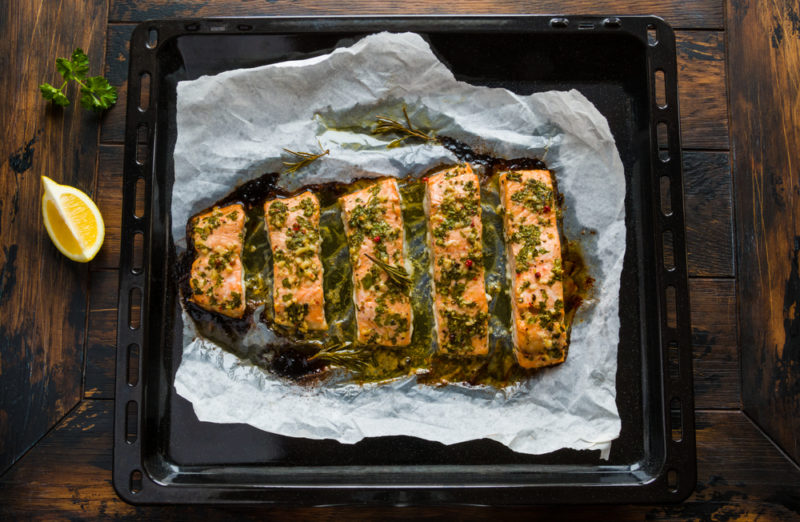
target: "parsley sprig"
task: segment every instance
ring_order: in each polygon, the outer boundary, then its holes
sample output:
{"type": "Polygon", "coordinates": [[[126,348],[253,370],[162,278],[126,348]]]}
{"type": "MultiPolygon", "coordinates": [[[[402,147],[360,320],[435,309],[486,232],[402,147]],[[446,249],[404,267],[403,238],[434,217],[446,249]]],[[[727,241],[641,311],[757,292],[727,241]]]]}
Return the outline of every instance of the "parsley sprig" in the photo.
{"type": "Polygon", "coordinates": [[[89,59],[82,49],[76,48],[72,54],[71,59],[57,58],[56,63],[56,69],[64,80],[61,87],[57,88],[49,83],[43,83],[39,87],[43,97],[47,100],[61,106],[69,105],[70,101],[63,92],[70,80],[74,80],[80,87],[81,98],[80,102],[83,107],[97,112],[108,109],[117,102],[117,92],[115,87],[111,86],[105,78],[101,76],[86,77],[89,70],[89,59]]]}

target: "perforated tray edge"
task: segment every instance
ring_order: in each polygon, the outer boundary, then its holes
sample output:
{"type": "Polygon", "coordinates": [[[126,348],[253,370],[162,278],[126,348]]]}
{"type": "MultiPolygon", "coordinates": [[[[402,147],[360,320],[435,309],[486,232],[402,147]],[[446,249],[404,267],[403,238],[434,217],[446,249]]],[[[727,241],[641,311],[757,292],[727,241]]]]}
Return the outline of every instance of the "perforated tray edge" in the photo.
{"type": "MultiPolygon", "coordinates": [[[[579,495],[579,487],[533,486],[482,496],[473,488],[379,488],[364,493],[333,486],[314,496],[314,504],[368,503],[387,504],[473,504],[491,496],[493,504],[612,502],[677,502],[690,495],[696,482],[690,317],[684,227],[684,216],[674,31],[658,17],[547,16],[435,17],[442,20],[469,20],[490,25],[503,21],[528,21],[539,29],[565,32],[626,30],[647,42],[647,27],[654,29],[658,42],[647,47],[651,109],[651,170],[669,185],[671,213],[652,206],[653,222],[662,231],[672,233],[673,268],[664,266],[664,241],[654,240],[658,287],[675,289],[672,305],[668,305],[668,292],[660,292],[661,369],[667,446],[663,469],[654,479],[640,485],[604,486],[602,495],[579,495]],[[666,125],[668,159],[660,159],[657,125],[666,125]],[[656,72],[664,72],[666,104],[659,105],[656,100],[656,72]],[[675,441],[671,435],[679,422],[681,438],[675,441]],[[669,345],[679,346],[678,354],[670,354],[669,345]],[[677,364],[678,372],[672,375],[668,368],[677,364]],[[670,306],[674,322],[667,319],[670,306]]],[[[216,19],[143,22],[132,32],[126,119],[117,344],[113,484],[119,496],[130,503],[275,503],[308,504],[303,488],[274,488],[215,491],[200,487],[170,486],[155,482],[145,471],[142,460],[143,362],[148,349],[145,343],[147,307],[164,305],[150,300],[149,284],[163,284],[148,279],[153,212],[152,192],[158,108],[157,81],[150,81],[149,107],[139,109],[142,74],[158,75],[155,46],[148,45],[151,30],[157,31],[159,43],[181,34],[244,34],[261,25],[307,24],[327,20],[319,17],[216,19]],[[140,178],[144,180],[145,208],[142,217],[135,216],[136,186],[140,178]],[[142,269],[134,268],[134,238],[141,233],[144,262],[142,269]],[[131,352],[138,355],[137,374],[130,378],[131,352]],[[140,326],[132,329],[129,318],[140,307],[140,326]]],[[[360,24],[386,20],[398,21],[428,19],[433,17],[327,17],[360,31],[360,24]]],[[[653,201],[661,201],[660,183],[653,183],[653,201]]]]}

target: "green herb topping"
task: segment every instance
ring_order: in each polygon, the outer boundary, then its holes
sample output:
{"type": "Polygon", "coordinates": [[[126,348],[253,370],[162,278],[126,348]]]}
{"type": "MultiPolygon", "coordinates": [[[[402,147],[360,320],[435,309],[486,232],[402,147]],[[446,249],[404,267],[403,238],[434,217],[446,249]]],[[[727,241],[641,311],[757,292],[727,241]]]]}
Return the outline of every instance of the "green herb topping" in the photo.
{"type": "Polygon", "coordinates": [[[473,338],[485,335],[488,327],[488,315],[481,310],[477,302],[465,297],[469,286],[484,283],[475,281],[482,276],[481,267],[483,262],[482,243],[480,232],[480,195],[479,188],[473,179],[453,179],[466,173],[465,168],[455,168],[444,175],[445,180],[451,180],[444,189],[441,202],[432,218],[432,240],[437,247],[446,248],[449,242],[455,241],[466,244],[468,248],[457,255],[448,254],[437,256],[434,274],[436,291],[442,302],[440,309],[443,333],[442,340],[442,349],[453,352],[468,352],[473,350],[473,338]]]}
{"type": "Polygon", "coordinates": [[[309,309],[308,304],[297,302],[295,291],[310,281],[317,281],[321,276],[322,266],[316,257],[321,239],[317,224],[311,220],[318,211],[318,204],[313,197],[303,197],[299,202],[288,205],[282,201],[272,201],[267,212],[267,219],[271,228],[282,230],[286,237],[285,248],[275,248],[273,258],[276,274],[280,271],[283,275],[280,280],[280,286],[276,286],[276,293],[282,293],[280,301],[287,305],[278,312],[280,322],[291,324],[301,331],[307,329],[306,319],[309,309]]]}
{"type": "Polygon", "coordinates": [[[547,185],[540,181],[535,179],[528,179],[525,183],[522,189],[518,190],[511,196],[511,200],[521,204],[533,212],[539,213],[543,211],[545,206],[553,206],[553,191],[547,185]]]}
{"type": "Polygon", "coordinates": [[[70,59],[62,58],[56,58],[56,68],[63,79],[62,85],[58,88],[48,83],[44,83],[39,86],[40,91],[45,100],[52,101],[55,105],[65,106],[71,103],[63,92],[70,80],[75,81],[80,87],[81,98],[80,102],[83,107],[97,112],[108,109],[117,102],[117,92],[115,87],[111,86],[103,76],[86,77],[89,70],[89,61],[87,56],[81,48],[75,48],[70,59]]]}

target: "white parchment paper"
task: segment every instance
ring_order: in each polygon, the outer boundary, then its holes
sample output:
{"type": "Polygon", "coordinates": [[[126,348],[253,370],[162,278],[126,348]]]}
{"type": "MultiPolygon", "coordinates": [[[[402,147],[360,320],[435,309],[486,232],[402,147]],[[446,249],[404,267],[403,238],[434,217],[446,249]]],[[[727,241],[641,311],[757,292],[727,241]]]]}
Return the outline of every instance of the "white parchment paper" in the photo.
{"type": "MultiPolygon", "coordinates": [[[[401,117],[404,103],[413,123],[498,157],[545,157],[565,198],[564,225],[567,237],[579,239],[596,285],[592,299],[580,308],[572,329],[569,356],[564,364],[538,372],[528,381],[502,389],[453,385],[438,387],[418,385],[414,376],[382,385],[345,384],[309,387],[292,384],[238,359],[210,341],[196,336],[190,320],[184,315],[184,353],[174,381],[177,392],[191,402],[200,421],[250,424],[260,429],[284,435],[354,443],[368,436],[409,435],[449,444],[483,438],[496,440],[519,452],[541,454],[562,448],[599,449],[605,459],[620,429],[615,386],[619,332],[618,299],[625,244],[623,167],[606,119],[581,93],[551,91],[522,96],[504,89],[475,86],[456,80],[420,35],[380,33],[315,58],[223,73],[177,84],[177,139],[174,152],[175,178],[172,207],[172,231],[178,247],[185,244],[184,232],[187,219],[231,191],[237,184],[282,169],[282,162],[291,160],[282,148],[305,151],[329,149],[331,153],[293,175],[282,175],[278,183],[289,189],[326,181],[349,181],[357,177],[405,176],[457,161],[449,151],[438,145],[412,144],[390,149],[385,146],[391,138],[370,135],[366,124],[377,114],[401,117]]],[[[263,327],[258,327],[261,342],[273,335],[263,327]]]]}

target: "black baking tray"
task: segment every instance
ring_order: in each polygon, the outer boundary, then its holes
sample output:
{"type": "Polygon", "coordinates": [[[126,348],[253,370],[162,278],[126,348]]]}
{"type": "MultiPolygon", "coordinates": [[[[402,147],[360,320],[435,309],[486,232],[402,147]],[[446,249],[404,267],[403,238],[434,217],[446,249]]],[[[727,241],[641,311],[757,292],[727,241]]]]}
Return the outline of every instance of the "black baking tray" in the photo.
{"type": "Polygon", "coordinates": [[[308,505],[365,504],[454,504],[519,505],[542,503],[666,502],[683,500],[693,489],[696,481],[689,307],[685,248],[675,42],[672,29],[658,17],[549,16],[264,18],[149,21],[138,25],[131,38],[126,121],[117,357],[113,484],[122,498],[133,503],[262,503],[308,505]],[[538,456],[515,453],[497,442],[481,439],[449,446],[405,436],[370,438],[353,445],[273,435],[245,425],[198,422],[189,403],[175,393],[172,382],[181,358],[179,305],[169,210],[173,177],[172,152],[176,136],[176,82],[235,68],[250,67],[323,53],[362,36],[383,30],[419,32],[458,78],[474,84],[507,88],[519,94],[555,89],[578,89],[607,117],[625,167],[627,246],[619,298],[621,325],[618,354],[617,401],[623,427],[607,461],[599,460],[599,452],[564,450],[538,456]],[[144,214],[136,216],[136,189],[144,189],[144,214]]]}

